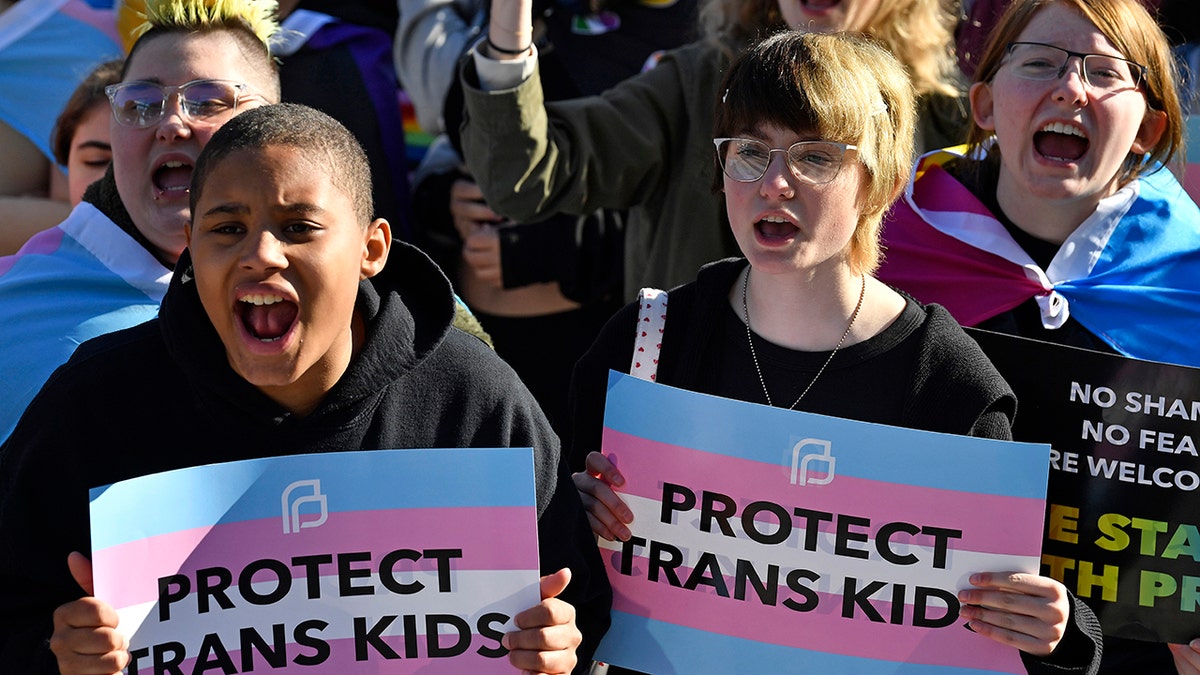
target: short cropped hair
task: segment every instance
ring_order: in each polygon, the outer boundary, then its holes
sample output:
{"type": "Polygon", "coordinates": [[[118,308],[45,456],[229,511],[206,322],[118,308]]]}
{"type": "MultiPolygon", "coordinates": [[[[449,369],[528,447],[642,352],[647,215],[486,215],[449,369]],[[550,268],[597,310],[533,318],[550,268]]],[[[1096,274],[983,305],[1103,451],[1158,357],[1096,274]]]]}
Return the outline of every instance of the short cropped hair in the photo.
{"type": "MultiPolygon", "coordinates": [[[[1008,43],[1018,39],[1021,33],[1041,10],[1055,4],[1061,4],[1075,11],[1095,25],[1124,58],[1146,66],[1148,72],[1139,87],[1144,94],[1149,108],[1166,113],[1166,124],[1164,132],[1147,157],[1129,153],[1122,170],[1121,183],[1128,182],[1159,162],[1169,166],[1177,155],[1182,156],[1184,121],[1180,98],[1176,65],[1167,39],[1157,22],[1137,0],[1018,0],[1009,6],[996,25],[984,49],[975,77],[976,82],[990,83],[1003,63],[1008,43]]],[[[975,149],[981,148],[992,137],[992,132],[973,124],[968,135],[968,144],[975,149]]],[[[998,157],[999,153],[994,147],[988,154],[998,157]]]]}
{"type": "Polygon", "coordinates": [[[129,64],[141,46],[160,36],[174,34],[211,33],[225,33],[235,40],[243,57],[255,70],[269,90],[257,92],[273,104],[281,99],[278,64],[270,52],[270,43],[279,36],[279,25],[274,16],[279,4],[274,0],[146,0],[144,10],[138,14],[144,21],[130,32],[130,37],[136,40],[130,49],[121,77],[125,77],[129,64]]]}
{"type": "MultiPolygon", "coordinates": [[[[787,31],[773,36],[752,47],[728,70],[715,111],[714,137],[735,137],[767,124],[801,133],[814,132],[822,139],[858,146],[857,159],[867,169],[859,222],[851,242],[850,263],[858,272],[872,273],[880,263],[880,223],[909,176],[914,153],[915,93],[904,68],[886,48],[869,38],[847,34],[822,34],[787,31]]],[[[717,181],[722,180],[718,164],[717,181]]]]}
{"type": "Polygon", "coordinates": [[[63,167],[67,165],[75,133],[85,116],[97,106],[103,106],[107,111],[108,102],[105,92],[105,87],[120,81],[123,61],[119,59],[103,63],[95,68],[76,88],[56,120],[51,139],[51,146],[56,162],[63,167]]]}
{"type": "Polygon", "coordinates": [[[194,214],[207,177],[221,161],[237,151],[279,146],[295,148],[313,156],[314,165],[327,168],[333,184],[346,192],[354,206],[356,217],[364,228],[373,219],[373,199],[370,167],[365,152],[352,133],[338,121],[322,112],[300,104],[280,103],[251,109],[234,117],[215,132],[197,159],[190,186],[190,206],[194,214]]]}

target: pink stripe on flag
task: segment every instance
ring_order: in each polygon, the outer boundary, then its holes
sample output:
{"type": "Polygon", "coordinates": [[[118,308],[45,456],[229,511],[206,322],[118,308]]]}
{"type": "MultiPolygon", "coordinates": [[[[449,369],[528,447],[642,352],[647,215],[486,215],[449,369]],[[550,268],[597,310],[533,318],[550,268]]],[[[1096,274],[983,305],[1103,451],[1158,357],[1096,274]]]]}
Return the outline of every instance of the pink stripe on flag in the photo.
{"type": "MultiPolygon", "coordinates": [[[[891,624],[891,584],[876,592],[870,602],[885,622],[873,621],[855,604],[851,618],[843,617],[843,597],[819,592],[815,608],[805,613],[784,607],[785,598],[800,603],[806,598],[788,589],[782,579],[776,606],[765,605],[748,585],[744,601],[733,598],[733,579],[726,579],[730,597],[719,596],[710,586],[700,586],[696,591],[673,586],[661,579],[651,583],[643,577],[625,577],[615,569],[619,554],[605,555],[614,592],[613,610],[717,634],[786,647],[896,662],[971,668],[1012,660],[1014,672],[1021,672],[1018,651],[967,631],[961,618],[942,628],[912,627],[913,608],[906,605],[899,624],[891,624]]],[[[932,600],[926,613],[930,619],[940,619],[946,612],[940,601],[932,600]]],[[[633,572],[645,574],[645,559],[637,559],[633,572]]],[[[871,579],[859,579],[859,591],[871,583],[871,579]]],[[[686,579],[687,570],[680,568],[680,579],[686,579]]],[[[909,585],[905,590],[910,598],[915,590],[909,585]]]]}
{"type": "Polygon", "coordinates": [[[58,250],[65,235],[64,231],[59,227],[53,227],[35,234],[13,255],[0,257],[0,276],[6,274],[18,261],[23,255],[48,255],[58,250]]]}
{"type": "MultiPolygon", "coordinates": [[[[462,549],[462,556],[450,562],[454,570],[520,570],[537,568],[537,542],[533,506],[481,508],[398,509],[387,511],[331,512],[325,525],[290,535],[283,534],[281,518],[253,520],[168,533],[94,551],[94,565],[111,570],[121,570],[115,584],[105,590],[105,600],[117,608],[155,600],[158,596],[157,579],[178,572],[194,578],[196,570],[217,566],[232,569],[235,578],[248,563],[269,557],[289,564],[294,557],[333,554],[334,560],[319,567],[322,575],[337,574],[337,554],[367,551],[371,553],[370,562],[354,562],[352,568],[377,570],[382,557],[397,549],[462,549]],[[527,518],[531,526],[527,528],[508,526],[527,518]]],[[[410,569],[433,570],[437,561],[424,560],[400,562],[396,570],[410,569]]],[[[294,579],[305,577],[303,565],[291,567],[294,579]]]]}
{"type": "MultiPolygon", "coordinates": [[[[328,646],[328,654],[318,664],[295,665],[297,658],[314,658],[318,652],[313,647],[290,643],[293,626],[285,627],[289,643],[280,647],[284,662],[288,667],[281,672],[351,673],[355,675],[395,675],[425,673],[467,673],[482,675],[498,674],[511,675],[516,672],[506,655],[494,658],[478,655],[478,649],[495,649],[498,641],[476,635],[465,653],[451,658],[430,658],[425,643],[423,618],[419,617],[418,624],[421,634],[416,658],[407,658],[403,638],[387,637],[382,639],[400,658],[388,658],[372,643],[366,649],[366,661],[357,661],[355,640],[349,638],[318,641],[328,646]]],[[[240,644],[223,644],[237,672],[252,672],[241,669],[243,656],[240,644]]],[[[275,672],[261,652],[256,649],[249,654],[255,672],[275,672]]],[[[153,654],[139,658],[137,672],[149,672],[153,670],[153,654]]],[[[197,658],[193,657],[182,662],[177,672],[196,673],[197,658]]],[[[221,668],[213,664],[214,654],[208,654],[204,672],[221,672],[221,668]]],[[[443,635],[440,644],[443,649],[455,645],[453,635],[443,635]]],[[[267,644],[274,648],[271,629],[263,627],[262,636],[267,644]]],[[[391,628],[399,629],[402,619],[396,619],[391,628]]],[[[319,638],[320,633],[314,630],[309,635],[319,638]]]]}
{"type": "Polygon", "coordinates": [[[924,209],[936,212],[964,213],[993,218],[989,210],[971,192],[967,190],[939,164],[928,168],[920,180],[913,184],[913,200],[924,209]]]}
{"type": "MultiPolygon", "coordinates": [[[[640,438],[605,427],[603,445],[605,454],[618,466],[628,483],[620,491],[661,502],[664,481],[686,487],[696,494],[696,508],[689,513],[698,516],[704,490],[723,493],[736,501],[739,519],[742,508],[753,501],[767,501],[782,506],[789,512],[796,508],[865,517],[872,513],[887,515],[874,517],[869,528],[854,528],[854,532],[869,531],[873,537],[879,526],[887,522],[904,522],[920,527],[935,527],[962,530],[962,539],[951,539],[949,549],[1037,557],[1040,553],[1040,540],[1030,541],[1024,530],[1006,527],[1007,523],[1043,522],[1044,513],[1042,500],[979,494],[888,483],[838,474],[832,488],[819,486],[795,487],[788,482],[789,467],[710,453],[704,462],[696,461],[696,450],[640,438]],[[970,504],[970,508],[946,508],[949,499],[970,504]],[[670,467],[668,476],[662,467],[670,467]]],[[[892,541],[933,545],[931,536],[895,534],[892,541]]],[[[805,518],[792,517],[797,529],[805,524],[805,518]]],[[[834,531],[831,522],[823,521],[821,531],[834,531]]],[[[720,536],[718,527],[713,523],[713,536],[720,536]]],[[[773,516],[766,514],[772,525],[776,523],[773,516]]],[[[762,532],[776,532],[774,526],[762,532]]]]}
{"type": "Polygon", "coordinates": [[[59,11],[64,15],[87,24],[103,33],[113,41],[114,45],[119,45],[121,41],[116,27],[116,12],[111,9],[96,9],[81,0],[69,0],[59,11]]]}
{"type": "MultiPolygon", "coordinates": [[[[1027,277],[1021,267],[997,255],[977,248],[938,230],[925,221],[906,199],[896,203],[885,221],[882,238],[886,256],[878,275],[880,279],[911,294],[922,303],[943,305],[963,326],[971,326],[1017,306],[1028,299],[1044,292],[1040,285],[1027,277]]],[[[952,204],[970,210],[962,205],[969,200],[978,203],[973,196],[939,167],[934,167],[926,180],[935,179],[941,191],[931,195],[924,185],[914,188],[914,197],[921,209],[953,211],[941,205],[952,204]]]]}

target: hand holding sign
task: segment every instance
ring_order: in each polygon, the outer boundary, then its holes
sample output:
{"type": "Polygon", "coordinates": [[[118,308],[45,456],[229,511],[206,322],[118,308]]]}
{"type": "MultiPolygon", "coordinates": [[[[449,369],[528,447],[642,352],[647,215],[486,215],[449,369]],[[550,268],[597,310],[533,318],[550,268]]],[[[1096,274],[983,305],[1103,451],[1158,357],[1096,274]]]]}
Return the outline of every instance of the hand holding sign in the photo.
{"type": "Polygon", "coordinates": [[[1187,644],[1170,644],[1169,646],[1177,672],[1181,675],[1200,675],[1200,640],[1194,640],[1187,644]]]}
{"type": "Polygon", "coordinates": [[[528,673],[539,675],[551,675],[571,673],[577,662],[575,651],[583,639],[575,623],[575,610],[571,605],[556,598],[568,585],[571,578],[570,569],[564,568],[551,575],[540,578],[541,603],[517,614],[513,619],[520,630],[507,633],[502,640],[503,646],[510,650],[509,657],[510,663],[528,673]]]}
{"type": "Polygon", "coordinates": [[[588,515],[589,522],[595,534],[609,541],[628,541],[632,534],[626,524],[633,522],[633,514],[625,503],[611,487],[624,485],[625,479],[610,459],[599,452],[592,451],[588,454],[585,461],[586,471],[575,473],[572,477],[588,515]]]}
{"type": "Polygon", "coordinates": [[[118,620],[117,613],[110,605],[93,597],[92,570],[90,561],[79,552],[72,552],[68,559],[68,566],[74,578],[89,596],[59,606],[53,616],[54,630],[50,642],[50,649],[55,654],[61,675],[108,673],[119,673],[129,661],[128,644],[124,636],[116,631],[118,620]]]}
{"type": "Polygon", "coordinates": [[[957,596],[963,604],[959,614],[969,620],[969,626],[979,634],[1037,656],[1048,656],[1063,638],[1070,613],[1070,601],[1065,588],[1062,584],[1048,577],[1013,572],[1009,573],[983,573],[971,575],[970,581],[976,588],[961,590],[957,596]]]}

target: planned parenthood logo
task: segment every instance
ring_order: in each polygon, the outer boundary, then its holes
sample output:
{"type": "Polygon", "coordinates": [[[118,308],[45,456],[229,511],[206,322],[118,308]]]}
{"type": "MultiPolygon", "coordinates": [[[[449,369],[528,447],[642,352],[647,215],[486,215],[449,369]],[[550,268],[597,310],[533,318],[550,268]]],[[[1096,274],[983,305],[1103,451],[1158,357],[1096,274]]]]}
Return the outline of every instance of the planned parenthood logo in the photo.
{"type": "Polygon", "coordinates": [[[835,470],[836,458],[831,455],[831,441],[813,438],[805,438],[796,443],[792,450],[790,483],[798,486],[813,485],[826,485],[832,482],[835,476],[835,470]],[[805,448],[810,449],[819,449],[819,452],[804,453],[805,448]]]}
{"type": "MultiPolygon", "coordinates": [[[[284,489],[281,496],[282,508],[283,530],[284,534],[294,534],[305,528],[314,528],[323,525],[328,517],[328,508],[326,495],[321,493],[319,479],[312,479],[293,482],[284,489]],[[319,510],[315,518],[301,520],[301,506],[314,503],[318,505],[319,510]]],[[[314,515],[306,512],[306,516],[314,515]]]]}

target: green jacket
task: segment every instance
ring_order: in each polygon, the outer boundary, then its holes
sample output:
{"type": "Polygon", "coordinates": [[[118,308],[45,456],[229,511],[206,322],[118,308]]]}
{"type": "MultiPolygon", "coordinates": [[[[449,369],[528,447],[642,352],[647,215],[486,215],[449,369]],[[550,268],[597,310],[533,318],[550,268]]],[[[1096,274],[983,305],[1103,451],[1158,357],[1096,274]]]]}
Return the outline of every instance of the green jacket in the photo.
{"type": "MultiPolygon", "coordinates": [[[[537,74],[512,89],[487,92],[480,90],[472,59],[464,60],[465,111],[462,132],[463,154],[490,207],[517,222],[533,222],[557,212],[584,214],[599,208],[630,209],[625,247],[625,295],[631,299],[641,287],[670,288],[694,279],[701,264],[740,254],[730,231],[721,194],[712,190],[717,170],[713,140],[714,107],[729,58],[712,42],[699,41],[667,53],[654,68],[622,82],[599,96],[545,104],[537,74]]],[[[944,97],[934,114],[928,100],[922,102],[918,146],[942,147],[963,141],[943,129],[963,129],[966,107],[944,97]]]]}

